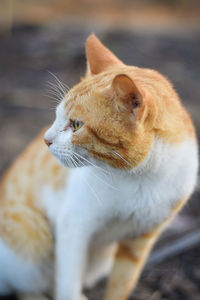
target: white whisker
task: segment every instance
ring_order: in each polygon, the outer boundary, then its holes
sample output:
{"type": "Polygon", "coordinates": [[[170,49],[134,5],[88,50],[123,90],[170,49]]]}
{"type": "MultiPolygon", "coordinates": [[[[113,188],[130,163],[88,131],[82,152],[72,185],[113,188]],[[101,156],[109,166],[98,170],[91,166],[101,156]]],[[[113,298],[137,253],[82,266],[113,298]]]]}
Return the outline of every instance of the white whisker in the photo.
{"type": "Polygon", "coordinates": [[[49,71],[49,72],[55,79],[58,84],[58,85],[60,88],[62,90],[66,93],[68,91],[68,87],[62,83],[56,75],[49,71]]]}
{"type": "Polygon", "coordinates": [[[61,89],[61,87],[56,84],[58,83],[54,84],[56,83],[47,82],[46,86],[52,90],[56,92],[58,92],[64,96],[66,92],[65,90],[61,89]]]}
{"type": "MultiPolygon", "coordinates": [[[[97,176],[95,172],[91,170],[90,170],[94,176],[98,179],[104,184],[111,188],[113,188],[115,190],[120,190],[118,188],[110,184],[102,179],[101,177],[97,176]]],[[[79,161],[81,160],[75,155],[77,154],[73,152],[72,154],[75,156],[79,163],[80,163],[84,166],[83,162],[79,161]]]]}
{"type": "Polygon", "coordinates": [[[55,81],[55,83],[53,83],[49,81],[46,83],[47,91],[48,95],[45,95],[51,99],[55,100],[58,103],[65,97],[69,89],[69,87],[60,81],[56,75],[49,71],[50,74],[54,77],[55,81]]]}
{"type": "Polygon", "coordinates": [[[60,99],[59,99],[54,96],[50,96],[52,95],[45,94],[44,96],[49,98],[53,100],[58,104],[60,101],[60,99]]]}
{"type": "MultiPolygon", "coordinates": [[[[102,203],[94,190],[87,181],[82,175],[80,172],[80,174],[82,179],[89,188],[97,200],[99,204],[103,204],[102,203]]],[[[72,162],[73,160],[76,167],[77,165],[77,164],[71,156],[72,162]]]]}
{"type": "Polygon", "coordinates": [[[122,156],[117,152],[113,150],[112,151],[113,153],[119,157],[128,165],[132,167],[132,165],[122,156]]]}
{"type": "Polygon", "coordinates": [[[58,97],[60,100],[63,99],[64,95],[65,97],[65,92],[61,90],[60,89],[60,88],[55,85],[51,84],[53,85],[48,84],[50,85],[47,85],[48,91],[49,93],[53,93],[58,96],[58,97]]]}
{"type": "Polygon", "coordinates": [[[107,171],[98,166],[97,166],[91,162],[81,155],[77,153],[73,152],[82,159],[84,160],[94,167],[100,170],[105,173],[109,173],[107,171]]]}

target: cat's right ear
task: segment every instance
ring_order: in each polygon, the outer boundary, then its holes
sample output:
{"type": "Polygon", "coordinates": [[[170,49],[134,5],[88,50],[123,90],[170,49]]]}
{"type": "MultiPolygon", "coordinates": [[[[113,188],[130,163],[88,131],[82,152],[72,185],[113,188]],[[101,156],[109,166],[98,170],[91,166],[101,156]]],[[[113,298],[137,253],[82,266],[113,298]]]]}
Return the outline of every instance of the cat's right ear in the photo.
{"type": "Polygon", "coordinates": [[[87,66],[87,70],[86,75],[93,75],[98,74],[114,66],[119,65],[123,66],[124,64],[107,48],[106,48],[94,34],[91,34],[88,38],[86,42],[86,46],[87,66]]]}
{"type": "Polygon", "coordinates": [[[111,92],[115,95],[114,96],[117,106],[123,110],[125,109],[131,112],[132,112],[137,108],[142,106],[143,99],[142,94],[138,86],[128,75],[124,74],[118,74],[120,75],[116,75],[112,82],[111,92]]]}

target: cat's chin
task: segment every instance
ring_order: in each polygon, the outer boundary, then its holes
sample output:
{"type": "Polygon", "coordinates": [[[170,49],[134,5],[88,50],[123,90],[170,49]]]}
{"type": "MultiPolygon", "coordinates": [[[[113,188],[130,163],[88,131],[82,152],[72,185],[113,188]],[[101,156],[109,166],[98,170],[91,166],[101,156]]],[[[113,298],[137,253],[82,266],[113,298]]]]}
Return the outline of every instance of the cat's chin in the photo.
{"type": "Polygon", "coordinates": [[[78,168],[82,166],[76,166],[71,162],[67,162],[60,159],[58,159],[59,164],[67,168],[78,168]]]}
{"type": "MultiPolygon", "coordinates": [[[[58,160],[59,164],[65,167],[70,168],[78,168],[86,166],[85,162],[82,160],[81,159],[77,160],[76,158],[68,156],[63,155],[53,151],[50,151],[53,156],[58,160]]],[[[52,150],[51,148],[50,150],[52,150]]]]}
{"type": "Polygon", "coordinates": [[[60,164],[61,165],[68,168],[79,168],[84,166],[85,165],[81,164],[73,159],[73,160],[69,157],[67,157],[59,155],[54,154],[54,155],[57,159],[60,164]]]}
{"type": "Polygon", "coordinates": [[[58,163],[62,166],[66,167],[67,168],[79,168],[84,166],[79,164],[74,164],[74,162],[72,160],[63,158],[61,157],[57,157],[59,156],[54,155],[58,161],[58,163]]]}

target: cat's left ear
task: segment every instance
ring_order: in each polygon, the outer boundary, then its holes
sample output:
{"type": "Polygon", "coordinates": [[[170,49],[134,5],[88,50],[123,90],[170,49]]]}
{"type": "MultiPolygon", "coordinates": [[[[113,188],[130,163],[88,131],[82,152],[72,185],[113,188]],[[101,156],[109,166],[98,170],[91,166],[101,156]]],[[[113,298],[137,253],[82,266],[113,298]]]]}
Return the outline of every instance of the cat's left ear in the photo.
{"type": "Polygon", "coordinates": [[[115,98],[119,107],[123,108],[121,109],[126,109],[130,111],[134,111],[134,110],[142,105],[142,96],[141,92],[134,82],[130,77],[125,74],[119,74],[113,79],[112,86],[112,93],[114,93],[115,98]]]}
{"type": "Polygon", "coordinates": [[[87,66],[87,70],[86,75],[95,75],[117,66],[124,66],[124,65],[108,48],[103,45],[97,37],[93,34],[91,34],[88,38],[86,42],[86,46],[87,66]]]}

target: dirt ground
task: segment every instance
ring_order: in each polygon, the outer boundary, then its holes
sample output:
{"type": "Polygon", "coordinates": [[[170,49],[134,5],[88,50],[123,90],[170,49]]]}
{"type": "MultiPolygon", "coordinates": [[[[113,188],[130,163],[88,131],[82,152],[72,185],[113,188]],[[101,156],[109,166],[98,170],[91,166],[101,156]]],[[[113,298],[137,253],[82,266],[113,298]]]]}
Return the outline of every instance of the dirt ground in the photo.
{"type": "MultiPolygon", "coordinates": [[[[8,167],[11,162],[43,127],[53,121],[55,102],[47,97],[48,91],[47,82],[55,82],[55,78],[49,73],[51,72],[70,87],[85,73],[85,65],[84,42],[91,30],[88,26],[80,26],[72,22],[63,22],[63,23],[38,26],[29,25],[15,26],[9,34],[0,37],[0,156],[0,175],[8,167]]],[[[145,67],[157,69],[165,75],[172,81],[182,100],[190,112],[197,129],[198,137],[200,137],[199,99],[200,89],[200,30],[188,31],[175,30],[162,33],[155,31],[115,29],[103,27],[96,29],[96,33],[108,47],[114,51],[125,63],[145,67]]],[[[148,267],[144,271],[138,287],[130,299],[141,300],[200,300],[200,242],[195,247],[184,250],[180,253],[148,267]]],[[[199,218],[200,208],[199,184],[197,189],[189,203],[175,223],[157,245],[156,250],[163,245],[174,235],[173,242],[186,232],[198,229],[200,224],[199,218]]],[[[92,290],[87,292],[91,300],[101,300],[105,285],[105,280],[92,290]]]]}

